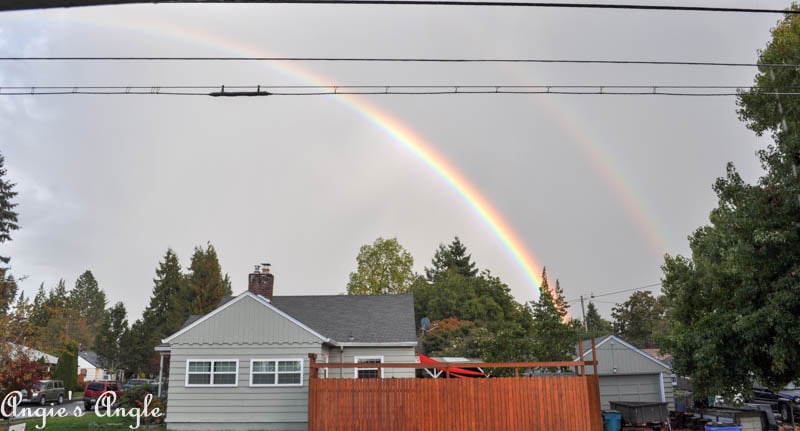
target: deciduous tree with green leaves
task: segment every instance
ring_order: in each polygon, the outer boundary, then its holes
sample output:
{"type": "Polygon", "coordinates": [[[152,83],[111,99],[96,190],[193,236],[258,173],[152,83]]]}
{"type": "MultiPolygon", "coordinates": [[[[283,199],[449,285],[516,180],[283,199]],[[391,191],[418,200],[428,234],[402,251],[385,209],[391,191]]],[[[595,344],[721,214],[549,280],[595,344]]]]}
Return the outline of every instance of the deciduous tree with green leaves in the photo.
{"type": "Polygon", "coordinates": [[[758,134],[769,133],[775,142],[758,153],[764,172],[755,185],[746,183],[730,162],[725,175],[713,184],[719,203],[711,212],[708,225],[698,228],[689,238],[691,257],[665,256],[663,288],[669,302],[669,329],[664,346],[673,356],[673,366],[677,373],[690,376],[696,392],[731,394],[750,387],[754,380],[767,386],[780,387],[800,377],[800,269],[800,171],[800,101],[797,97],[775,96],[774,90],[782,91],[800,83],[800,70],[794,67],[771,67],[766,64],[800,64],[800,16],[788,13],[772,31],[772,38],[758,57],[759,71],[754,81],[759,88],[740,93],[738,100],[740,119],[758,134]]]}
{"type": "Polygon", "coordinates": [[[639,348],[654,348],[659,347],[658,340],[665,330],[667,309],[665,297],[661,296],[657,298],[649,291],[635,291],[625,302],[616,305],[612,310],[614,332],[628,342],[639,348]]]}
{"type": "Polygon", "coordinates": [[[409,292],[415,277],[413,270],[414,257],[400,244],[396,238],[384,239],[379,237],[370,245],[362,246],[356,258],[357,264],[356,271],[350,273],[347,289],[347,294],[396,294],[409,292]]]}

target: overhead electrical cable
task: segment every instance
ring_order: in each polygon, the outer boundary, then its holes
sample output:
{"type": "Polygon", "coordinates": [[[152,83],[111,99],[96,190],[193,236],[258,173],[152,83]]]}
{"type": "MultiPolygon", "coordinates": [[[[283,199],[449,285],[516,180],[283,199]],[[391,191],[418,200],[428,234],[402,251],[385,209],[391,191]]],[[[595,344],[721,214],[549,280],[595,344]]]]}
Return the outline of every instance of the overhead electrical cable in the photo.
{"type": "Polygon", "coordinates": [[[141,3],[251,3],[293,5],[304,4],[327,5],[366,5],[389,6],[407,5],[412,6],[452,6],[475,7],[522,7],[588,9],[696,12],[741,13],[800,14],[799,10],[749,8],[661,5],[618,4],[596,3],[535,2],[485,1],[412,0],[151,0],[147,1],[139,0],[17,0],[0,3],[0,11],[64,7],[89,6],[141,3]]]}
{"type": "Polygon", "coordinates": [[[180,56],[49,56],[47,57],[0,57],[0,61],[209,61],[242,62],[246,61],[269,62],[372,62],[401,63],[405,62],[414,63],[528,63],[561,64],[591,64],[614,65],[660,65],[726,67],[800,68],[800,64],[756,63],[700,61],[668,61],[646,60],[607,60],[573,59],[508,58],[428,58],[366,57],[283,57],[279,56],[259,57],[202,57],[180,56]]]}
{"type": "Polygon", "coordinates": [[[411,95],[528,94],[593,95],[645,96],[684,96],[691,97],[736,96],[743,91],[757,91],[763,95],[800,96],[800,87],[770,87],[691,85],[430,85],[302,85],[296,86],[284,85],[270,86],[262,85],[240,86],[83,86],[56,86],[38,85],[4,86],[0,85],[0,96],[27,95],[31,96],[84,94],[99,95],[170,95],[232,97],[278,96],[324,96],[347,95],[411,95]]]}

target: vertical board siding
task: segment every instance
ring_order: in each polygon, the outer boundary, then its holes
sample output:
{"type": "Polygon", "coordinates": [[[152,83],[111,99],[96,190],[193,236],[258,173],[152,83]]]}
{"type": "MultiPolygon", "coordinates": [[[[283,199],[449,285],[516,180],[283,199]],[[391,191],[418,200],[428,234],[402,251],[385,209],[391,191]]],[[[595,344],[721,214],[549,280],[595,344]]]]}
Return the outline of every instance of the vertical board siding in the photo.
{"type": "Polygon", "coordinates": [[[596,376],[549,376],[544,377],[448,379],[311,379],[309,390],[309,431],[350,431],[354,430],[411,431],[489,431],[493,430],[514,431],[602,431],[602,423],[600,411],[599,388],[596,376]]]}

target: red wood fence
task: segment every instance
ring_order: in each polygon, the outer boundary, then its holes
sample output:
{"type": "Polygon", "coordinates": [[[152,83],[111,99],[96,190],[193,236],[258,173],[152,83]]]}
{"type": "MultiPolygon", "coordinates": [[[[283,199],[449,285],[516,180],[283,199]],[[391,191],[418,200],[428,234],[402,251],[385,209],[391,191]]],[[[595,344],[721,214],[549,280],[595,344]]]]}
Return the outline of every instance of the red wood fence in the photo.
{"type": "Polygon", "coordinates": [[[602,431],[602,425],[598,377],[594,375],[585,375],[584,370],[595,362],[506,363],[452,364],[462,368],[506,368],[523,369],[553,367],[574,367],[575,374],[547,375],[528,377],[468,378],[459,379],[405,378],[378,379],[317,378],[318,368],[355,368],[359,365],[370,368],[432,368],[429,364],[343,364],[315,363],[313,357],[309,385],[309,431],[470,431],[602,431]]]}

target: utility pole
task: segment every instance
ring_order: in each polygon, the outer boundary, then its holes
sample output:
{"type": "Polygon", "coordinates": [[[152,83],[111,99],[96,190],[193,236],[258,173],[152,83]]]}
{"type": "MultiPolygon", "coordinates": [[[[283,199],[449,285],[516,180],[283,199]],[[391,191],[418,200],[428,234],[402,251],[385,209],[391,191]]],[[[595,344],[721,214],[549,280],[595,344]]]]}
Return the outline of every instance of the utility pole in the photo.
{"type": "Polygon", "coordinates": [[[584,327],[587,332],[589,331],[588,326],[588,324],[586,320],[585,313],[584,302],[584,298],[582,294],[580,297],[580,298],[582,314],[582,318],[584,327]]]}

